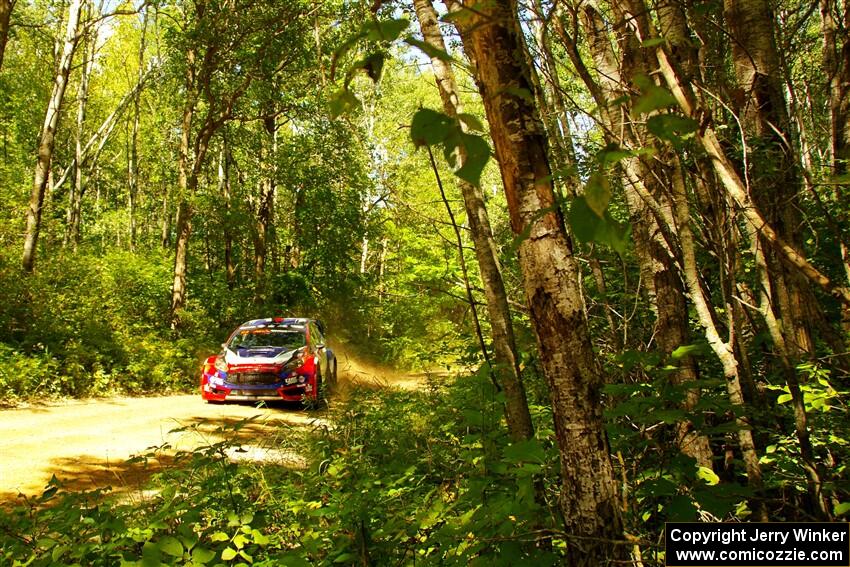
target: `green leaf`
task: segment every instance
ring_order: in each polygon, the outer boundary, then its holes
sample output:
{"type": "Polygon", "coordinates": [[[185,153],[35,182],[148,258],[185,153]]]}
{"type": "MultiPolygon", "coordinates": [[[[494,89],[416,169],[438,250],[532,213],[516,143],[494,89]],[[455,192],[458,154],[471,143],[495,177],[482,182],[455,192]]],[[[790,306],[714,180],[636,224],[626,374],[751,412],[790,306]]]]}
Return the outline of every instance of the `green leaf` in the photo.
{"type": "Polygon", "coordinates": [[[231,538],[225,533],[220,531],[213,533],[210,537],[210,541],[215,542],[227,541],[231,538]]]}
{"type": "Polygon", "coordinates": [[[441,21],[459,26],[464,26],[471,25],[475,20],[475,12],[467,8],[462,8],[459,10],[450,12],[441,17],[441,21]]]}
{"type": "Polygon", "coordinates": [[[663,114],[650,117],[647,123],[647,127],[651,133],[660,139],[671,142],[675,145],[679,145],[685,140],[689,138],[698,129],[698,124],[695,120],[676,114],[663,114]]]}
{"type": "Polygon", "coordinates": [[[222,551],[221,559],[225,561],[229,561],[233,559],[237,556],[237,551],[232,548],[228,547],[222,551]]]}
{"type": "Polygon", "coordinates": [[[461,113],[456,116],[468,129],[477,131],[482,132],[486,131],[484,126],[482,122],[475,116],[471,114],[467,113],[461,113]]]}
{"type": "Polygon", "coordinates": [[[665,39],[661,37],[657,37],[655,38],[649,38],[645,40],[641,43],[641,46],[647,48],[653,47],[667,43],[665,39]]]}
{"type": "Polygon", "coordinates": [[[404,41],[410,45],[419,49],[429,57],[433,59],[438,59],[450,63],[454,61],[454,58],[447,52],[432,45],[417,39],[409,35],[404,41]]]}
{"type": "Polygon", "coordinates": [[[380,79],[385,60],[385,54],[382,52],[375,52],[354,63],[348,73],[346,83],[348,83],[356,72],[361,70],[365,72],[373,82],[377,83],[380,79]]]}
{"type": "Polygon", "coordinates": [[[651,79],[644,75],[638,75],[634,81],[643,93],[635,100],[633,107],[633,113],[637,115],[650,113],[655,110],[666,108],[676,104],[675,98],[668,90],[658,86],[651,79]]]}
{"type": "Polygon", "coordinates": [[[254,528],[251,532],[253,541],[258,545],[263,546],[270,544],[270,539],[260,531],[254,528]]]}
{"type": "Polygon", "coordinates": [[[590,176],[585,187],[584,197],[589,208],[596,213],[599,218],[603,217],[611,198],[611,190],[610,183],[605,175],[595,170],[590,176]]]}
{"type": "Polygon", "coordinates": [[[607,211],[601,223],[598,226],[594,238],[596,242],[607,245],[616,252],[621,255],[625,253],[628,244],[630,229],[629,225],[624,225],[614,220],[607,211]]]}
{"type": "Polygon", "coordinates": [[[580,196],[573,199],[568,212],[567,219],[574,235],[581,241],[587,243],[592,242],[599,226],[603,221],[590,207],[584,197],[580,196]]]}
{"type": "Polygon", "coordinates": [[[850,510],[850,501],[846,502],[843,502],[835,505],[834,510],[834,514],[837,516],[841,516],[847,514],[850,510]]]}
{"type": "Polygon", "coordinates": [[[411,139],[416,147],[424,145],[434,145],[446,139],[453,131],[456,127],[456,122],[451,118],[445,114],[428,108],[421,108],[414,115],[411,124],[411,139]]]}
{"type": "Polygon", "coordinates": [[[358,556],[348,552],[346,552],[341,554],[334,559],[333,563],[337,564],[340,563],[354,563],[358,556]]]}
{"type": "Polygon", "coordinates": [[[182,544],[175,538],[171,536],[165,536],[157,542],[157,546],[162,552],[175,557],[182,557],[184,548],[182,544]]]}
{"type": "Polygon", "coordinates": [[[694,521],[697,513],[697,509],[691,498],[681,495],[672,498],[670,502],[666,505],[664,509],[667,515],[667,521],[694,521]]]}
{"type": "Polygon", "coordinates": [[[536,463],[544,463],[546,459],[545,452],[543,448],[537,439],[533,438],[513,443],[505,448],[503,454],[506,461],[516,464],[527,462],[536,463]]]}
{"type": "Polygon", "coordinates": [[[672,351],[671,356],[672,360],[680,360],[689,356],[703,356],[709,353],[707,344],[703,342],[687,345],[683,345],[672,351]]]}
{"type": "Polygon", "coordinates": [[[153,542],[147,541],[149,542],[144,543],[142,549],[142,565],[147,566],[151,565],[155,566],[159,566],[161,562],[161,549],[153,542]]]}
{"type": "Polygon", "coordinates": [[[402,33],[406,30],[409,25],[409,20],[406,18],[395,19],[369,22],[364,27],[366,31],[366,36],[368,40],[377,41],[392,42],[399,38],[402,33]]]}
{"type": "Polygon", "coordinates": [[[331,117],[335,118],[348,113],[355,109],[359,106],[359,101],[355,95],[347,88],[341,88],[338,92],[331,96],[329,103],[331,117]]]}
{"type": "Polygon", "coordinates": [[[481,136],[463,133],[459,133],[459,139],[466,151],[466,160],[463,166],[455,170],[454,173],[457,177],[474,185],[480,185],[480,178],[486,165],[490,158],[490,147],[486,140],[481,136]]]}
{"type": "Polygon", "coordinates": [[[701,479],[705,481],[708,485],[712,486],[717,485],[720,481],[720,477],[709,468],[700,466],[698,468],[696,476],[701,479]]]}
{"type": "Polygon", "coordinates": [[[205,564],[211,562],[215,557],[215,552],[203,547],[195,547],[192,552],[192,560],[194,563],[205,564]]]}
{"type": "Polygon", "coordinates": [[[792,395],[790,394],[783,394],[777,397],[777,403],[781,405],[782,404],[788,403],[792,399],[792,395]]]}

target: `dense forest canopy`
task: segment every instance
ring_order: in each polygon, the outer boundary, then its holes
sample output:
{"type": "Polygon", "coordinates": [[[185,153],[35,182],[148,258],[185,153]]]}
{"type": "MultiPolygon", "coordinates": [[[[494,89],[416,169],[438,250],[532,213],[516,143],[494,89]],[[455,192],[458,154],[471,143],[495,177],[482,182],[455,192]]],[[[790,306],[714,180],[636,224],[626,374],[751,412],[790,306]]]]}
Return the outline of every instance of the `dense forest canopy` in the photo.
{"type": "MultiPolygon", "coordinates": [[[[341,348],[403,369],[448,369],[456,378],[421,395],[364,393],[362,402],[339,402],[340,425],[318,448],[314,485],[276,476],[280,493],[239,495],[264,523],[201,512],[201,503],[160,511],[161,529],[90,541],[78,559],[84,563],[101,553],[129,561],[146,549],[168,563],[177,532],[207,541],[220,522],[252,528],[254,554],[310,563],[511,562],[529,558],[572,565],[664,562],[657,538],[666,520],[839,520],[849,514],[847,390],[850,367],[850,207],[850,5],[844,0],[656,0],[475,0],[358,2],[346,0],[167,0],[120,4],[87,0],[0,0],[0,385],[10,403],[33,398],[175,391],[194,387],[199,362],[245,319],[282,314],[322,317],[341,348]],[[334,505],[323,520],[299,507],[269,511],[270,494],[295,494],[334,505]],[[399,498],[407,501],[393,513],[375,503],[399,498]],[[344,449],[355,438],[359,457],[344,449]]],[[[15,553],[51,554],[33,538],[19,538],[15,553]]],[[[229,562],[228,534],[203,548],[229,562]]],[[[68,522],[89,504],[67,503],[53,512],[68,522]]],[[[124,528],[141,519],[115,508],[124,528]]],[[[214,462],[192,461],[214,479],[214,462]]],[[[225,474],[255,476],[230,464],[225,474]]]]}

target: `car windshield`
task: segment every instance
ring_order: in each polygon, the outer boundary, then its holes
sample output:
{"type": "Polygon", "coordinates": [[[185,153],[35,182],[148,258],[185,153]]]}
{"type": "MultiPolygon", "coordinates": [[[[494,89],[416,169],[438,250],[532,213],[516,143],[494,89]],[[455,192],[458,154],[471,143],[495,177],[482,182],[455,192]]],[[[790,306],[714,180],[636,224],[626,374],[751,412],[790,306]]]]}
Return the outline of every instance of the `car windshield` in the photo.
{"type": "Polygon", "coordinates": [[[239,331],[231,340],[228,345],[231,350],[261,348],[282,348],[288,350],[296,349],[302,347],[306,344],[306,339],[305,334],[301,331],[289,329],[278,329],[260,328],[258,329],[244,329],[239,331]]]}

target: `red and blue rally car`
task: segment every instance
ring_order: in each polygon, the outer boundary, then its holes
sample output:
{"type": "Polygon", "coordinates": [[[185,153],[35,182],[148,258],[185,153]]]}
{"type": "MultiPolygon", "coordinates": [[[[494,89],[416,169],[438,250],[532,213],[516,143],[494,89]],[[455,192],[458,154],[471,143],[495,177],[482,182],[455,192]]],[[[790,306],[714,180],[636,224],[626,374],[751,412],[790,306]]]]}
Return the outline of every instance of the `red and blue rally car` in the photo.
{"type": "Polygon", "coordinates": [[[235,401],[321,401],[327,387],[336,384],[337,364],[335,355],[325,343],[322,324],[309,318],[279,318],[254,319],[239,326],[222,346],[223,350],[219,355],[209,357],[203,365],[200,383],[202,399],[212,402],[235,401]]]}

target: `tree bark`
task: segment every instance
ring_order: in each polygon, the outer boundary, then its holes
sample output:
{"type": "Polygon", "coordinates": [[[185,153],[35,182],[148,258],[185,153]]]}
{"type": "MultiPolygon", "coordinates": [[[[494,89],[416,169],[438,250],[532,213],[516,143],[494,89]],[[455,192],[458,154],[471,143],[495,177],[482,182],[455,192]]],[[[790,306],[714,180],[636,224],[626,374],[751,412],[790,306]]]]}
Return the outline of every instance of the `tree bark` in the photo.
{"type": "Polygon", "coordinates": [[[0,0],[0,69],[1,71],[4,58],[5,49],[7,44],[11,13],[16,3],[16,0],[0,0]]]}
{"type": "MultiPolygon", "coordinates": [[[[774,16],[766,0],[724,0],[724,14],[732,39],[732,56],[738,85],[743,92],[743,103],[740,114],[749,154],[745,162],[749,165],[750,193],[754,203],[780,237],[799,251],[799,194],[801,179],[791,140],[791,125],[784,97],[780,64],[774,34],[774,16]]],[[[812,352],[814,347],[804,301],[817,301],[808,290],[808,283],[784,266],[773,249],[763,243],[758,247],[765,254],[766,282],[770,284],[769,296],[773,301],[770,306],[781,321],[785,342],[793,356],[812,352]]]]}
{"type": "Polygon", "coordinates": [[[560,504],[568,533],[583,537],[579,540],[569,539],[568,565],[599,565],[626,558],[624,547],[611,542],[623,540],[623,532],[615,480],[602,418],[601,389],[603,381],[597,358],[590,342],[577,264],[553,190],[544,129],[531,99],[517,94],[532,91],[533,87],[524,57],[525,52],[515,4],[506,0],[469,0],[463,4],[472,15],[469,22],[461,24],[470,40],[477,60],[479,84],[505,189],[513,233],[522,238],[518,253],[525,291],[538,344],[541,364],[549,386],[560,453],[562,482],[560,504]]]}
{"type": "MultiPolygon", "coordinates": [[[[140,109],[141,89],[139,89],[133,100],[133,114],[128,161],[128,204],[129,226],[129,244],[130,250],[134,250],[136,245],[137,231],[137,224],[136,213],[139,175],[138,168],[138,137],[140,122],[140,109]]],[[[142,26],[138,57],[138,78],[137,83],[142,83],[144,75],[144,57],[146,45],[147,19],[147,11],[145,11],[142,20],[142,26]]]]}
{"type": "Polygon", "coordinates": [[[34,269],[43,205],[55,143],[55,138],[62,104],[70,73],[73,57],[77,43],[77,32],[82,4],[82,0],[71,0],[63,45],[53,86],[40,136],[32,190],[27,213],[25,236],[22,260],[22,266],[25,272],[31,273],[34,269]]]}
{"type": "MultiPolygon", "coordinates": [[[[654,334],[660,351],[669,356],[676,348],[690,343],[688,308],[678,267],[678,244],[674,237],[673,207],[665,183],[668,174],[657,163],[670,161],[673,157],[662,154],[649,166],[636,157],[627,157],[622,161],[623,182],[633,230],[632,234],[641,272],[656,317],[654,334]]],[[[591,2],[581,6],[581,20],[600,79],[599,83],[588,87],[598,96],[597,106],[613,109],[601,114],[607,141],[622,147],[636,149],[646,145],[639,137],[640,127],[632,122],[628,103],[622,105],[617,113],[614,101],[628,96],[627,84],[639,74],[646,74],[649,67],[640,44],[630,30],[630,25],[641,25],[641,17],[633,18],[622,2],[612,8],[618,28],[619,60],[613,49],[610,37],[601,16],[591,2]]],[[[696,459],[699,466],[713,469],[713,455],[708,438],[695,432],[691,420],[683,420],[676,425],[677,443],[683,453],[696,459]]],[[[684,357],[671,379],[678,384],[693,382],[699,377],[696,361],[691,357],[684,357]]],[[[685,410],[694,408],[699,400],[699,389],[690,389],[684,403],[685,410]]],[[[570,55],[575,59],[579,53],[574,50],[570,55]]],[[[584,74],[583,79],[591,80],[589,74],[584,74]]]]}
{"type": "MultiPolygon", "coordinates": [[[[517,440],[529,438],[534,434],[525,390],[522,381],[512,322],[496,244],[493,235],[481,188],[465,181],[458,180],[463,199],[486,299],[493,343],[495,365],[492,369],[496,379],[506,393],[506,419],[511,437],[517,440]]],[[[445,113],[454,118],[463,111],[453,70],[448,63],[436,57],[432,57],[431,62],[445,113]]],[[[446,48],[438,23],[437,15],[431,0],[413,0],[425,42],[444,52],[446,48]]],[[[466,155],[458,155],[458,166],[462,166],[466,159],[466,155]]]]}
{"type": "MultiPolygon", "coordinates": [[[[97,43],[97,28],[91,35],[87,34],[83,48],[82,73],[77,95],[77,110],[75,140],[75,149],[73,165],[73,182],[69,194],[63,245],[73,244],[75,250],[79,240],[79,231],[74,229],[80,225],[76,217],[78,212],[77,203],[84,191],[83,168],[84,154],[82,140],[87,108],[89,82],[94,63],[95,48],[97,43]]],[[[90,2],[84,2],[84,6],[90,17],[91,7],[90,2]]]]}
{"type": "Polygon", "coordinates": [[[230,227],[231,221],[230,217],[232,205],[232,198],[230,172],[230,167],[231,159],[229,141],[226,131],[222,141],[222,146],[219,158],[218,176],[219,186],[219,190],[224,201],[224,216],[223,229],[225,264],[225,272],[228,289],[233,289],[235,285],[235,278],[236,272],[233,254],[233,235],[230,227]]]}
{"type": "Polygon", "coordinates": [[[274,203],[276,191],[274,156],[276,149],[276,122],[274,117],[270,117],[263,120],[262,145],[264,149],[260,153],[262,176],[260,187],[254,238],[254,269],[255,285],[254,302],[258,305],[262,304],[265,299],[266,264],[268,248],[268,242],[274,218],[274,203]]]}

